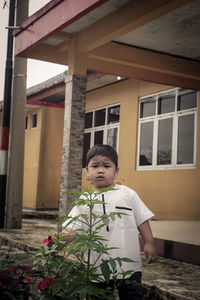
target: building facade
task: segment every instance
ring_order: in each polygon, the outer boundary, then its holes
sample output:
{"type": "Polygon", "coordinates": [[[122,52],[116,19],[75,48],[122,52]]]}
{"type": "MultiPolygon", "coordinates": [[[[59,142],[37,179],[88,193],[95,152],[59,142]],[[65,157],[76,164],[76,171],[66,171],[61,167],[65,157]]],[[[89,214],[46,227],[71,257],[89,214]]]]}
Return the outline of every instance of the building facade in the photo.
{"type": "MultiPolygon", "coordinates": [[[[198,102],[199,93],[193,90],[183,89],[131,79],[127,79],[96,89],[88,91],[86,97],[86,107],[84,139],[82,186],[90,186],[85,170],[85,154],[92,145],[98,143],[108,143],[115,147],[118,152],[120,169],[117,182],[128,186],[136,191],[147,205],[155,214],[155,219],[162,220],[200,220],[199,196],[200,192],[199,182],[200,178],[200,153],[199,146],[200,136],[198,102]]],[[[64,113],[64,109],[59,107],[38,106],[27,111],[27,121],[25,149],[24,192],[23,207],[38,209],[57,209],[59,200],[64,113]]]]}

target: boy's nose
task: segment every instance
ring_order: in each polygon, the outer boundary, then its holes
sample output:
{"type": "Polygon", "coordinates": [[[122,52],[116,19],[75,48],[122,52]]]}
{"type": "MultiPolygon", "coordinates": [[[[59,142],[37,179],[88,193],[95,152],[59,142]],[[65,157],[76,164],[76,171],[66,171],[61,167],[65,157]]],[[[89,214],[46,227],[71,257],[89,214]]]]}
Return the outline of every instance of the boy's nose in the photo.
{"type": "Polygon", "coordinates": [[[103,173],[103,171],[104,173],[103,168],[98,168],[98,173],[103,173]]]}

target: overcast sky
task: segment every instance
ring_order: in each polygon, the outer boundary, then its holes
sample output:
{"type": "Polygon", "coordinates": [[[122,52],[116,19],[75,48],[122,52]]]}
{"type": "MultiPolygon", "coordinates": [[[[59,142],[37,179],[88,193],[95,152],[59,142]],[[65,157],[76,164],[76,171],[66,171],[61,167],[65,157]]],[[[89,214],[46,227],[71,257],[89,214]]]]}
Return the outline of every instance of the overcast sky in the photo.
{"type": "MultiPolygon", "coordinates": [[[[66,70],[66,66],[63,66],[30,59],[28,59],[27,78],[27,88],[37,84],[62,72],[66,70]]],[[[0,56],[0,101],[3,100],[4,89],[5,65],[6,61],[7,43],[7,29],[4,28],[8,25],[8,17],[9,9],[7,4],[3,10],[3,7],[5,0],[1,0],[0,5],[0,35],[1,39],[0,56]]],[[[51,0],[29,0],[29,15],[32,15],[36,11],[42,7],[51,0]]],[[[5,1],[9,4],[9,0],[5,1]]]]}

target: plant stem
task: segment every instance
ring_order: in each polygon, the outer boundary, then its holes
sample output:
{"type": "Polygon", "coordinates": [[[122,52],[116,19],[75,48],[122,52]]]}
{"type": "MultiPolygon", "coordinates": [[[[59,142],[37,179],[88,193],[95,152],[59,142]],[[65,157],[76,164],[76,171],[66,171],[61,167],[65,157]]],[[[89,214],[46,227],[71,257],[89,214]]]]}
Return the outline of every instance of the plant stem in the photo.
{"type": "MultiPolygon", "coordinates": [[[[92,205],[89,205],[89,239],[88,237],[89,241],[91,239],[92,229],[92,205]]],[[[88,249],[88,253],[87,268],[87,284],[89,283],[90,275],[90,261],[91,253],[91,249],[88,249]]],[[[91,197],[92,198],[90,194],[90,201],[91,199],[92,201],[91,197]]]]}

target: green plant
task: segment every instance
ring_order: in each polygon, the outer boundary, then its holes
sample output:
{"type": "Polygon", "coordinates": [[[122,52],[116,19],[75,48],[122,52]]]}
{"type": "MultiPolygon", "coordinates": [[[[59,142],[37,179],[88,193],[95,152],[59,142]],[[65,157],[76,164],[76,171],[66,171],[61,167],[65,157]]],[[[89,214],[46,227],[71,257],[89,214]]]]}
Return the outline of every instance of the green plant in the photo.
{"type": "Polygon", "coordinates": [[[84,188],[84,191],[75,193],[80,197],[75,202],[75,206],[87,206],[88,210],[88,214],[81,214],[75,217],[64,217],[58,219],[58,231],[56,235],[43,241],[48,243],[48,247],[41,247],[35,254],[33,260],[33,269],[39,272],[41,278],[39,299],[75,299],[79,300],[106,299],[116,299],[116,296],[112,290],[108,288],[102,288],[100,283],[107,282],[111,279],[117,284],[117,280],[119,273],[123,276],[132,273],[132,270],[123,272],[123,261],[130,262],[133,260],[118,257],[114,258],[109,257],[109,250],[114,248],[107,248],[106,241],[100,234],[100,230],[104,227],[108,226],[110,220],[114,220],[117,217],[121,217],[122,213],[117,212],[113,212],[108,215],[94,215],[93,210],[95,205],[103,203],[98,199],[98,195],[111,189],[101,189],[99,193],[92,189],[84,188]],[[63,229],[61,223],[67,220],[66,227],[70,226],[74,222],[79,222],[84,224],[84,228],[81,226],[72,233],[67,235],[60,231],[63,229]],[[91,261],[91,255],[92,251],[98,255],[95,263],[91,261]],[[101,260],[103,254],[108,254],[108,259],[101,260]],[[74,240],[69,242],[71,234],[73,234],[74,240]],[[120,266],[120,273],[117,270],[117,266],[120,266]]]}

